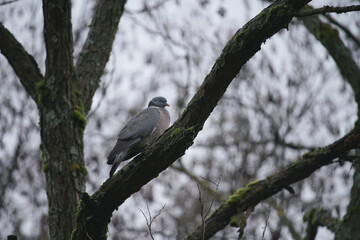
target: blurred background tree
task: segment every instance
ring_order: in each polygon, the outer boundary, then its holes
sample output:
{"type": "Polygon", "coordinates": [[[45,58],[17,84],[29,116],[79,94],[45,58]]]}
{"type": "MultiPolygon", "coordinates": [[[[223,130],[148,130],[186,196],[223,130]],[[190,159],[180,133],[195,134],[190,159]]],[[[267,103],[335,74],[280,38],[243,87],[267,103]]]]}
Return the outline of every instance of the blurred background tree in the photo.
{"type": "MultiPolygon", "coordinates": [[[[262,49],[241,69],[196,139],[195,144],[172,166],[130,198],[113,215],[108,234],[110,239],[150,239],[149,230],[142,212],[154,216],[165,205],[164,209],[152,224],[152,233],[155,239],[180,239],[191,233],[202,220],[201,214],[217,207],[239,188],[254,180],[264,178],[301,157],[303,153],[331,143],[352,129],[357,118],[356,94],[340,63],[350,59],[359,65],[360,14],[355,13],[316,16],[324,25],[325,32],[315,32],[315,23],[300,17],[292,20],[288,31],[281,31],[262,45],[262,49]],[[324,40],[335,42],[337,36],[343,41],[331,50],[324,40]]],[[[111,54],[87,117],[88,122],[84,136],[84,152],[87,171],[86,191],[93,194],[107,178],[109,169],[105,158],[115,142],[117,133],[130,116],[145,106],[153,96],[162,95],[168,99],[172,121],[176,120],[199,87],[226,43],[237,30],[269,4],[265,1],[177,1],[170,0],[145,1],[127,2],[116,36],[111,54]]],[[[1,119],[0,146],[1,179],[0,184],[0,239],[12,233],[23,239],[49,239],[48,212],[44,168],[39,149],[40,142],[39,115],[35,102],[31,100],[4,56],[0,60],[1,85],[0,90],[1,119]]],[[[296,193],[281,192],[256,206],[250,213],[242,239],[300,239],[308,234],[303,217],[310,209],[323,209],[334,218],[341,219],[345,216],[350,197],[354,169],[351,162],[341,161],[319,170],[305,180],[292,185],[296,193]]],[[[41,72],[45,73],[45,47],[43,32],[42,4],[38,1],[2,2],[0,8],[0,21],[36,60],[41,72]]],[[[74,57],[77,61],[88,32],[98,1],[73,1],[72,13],[74,57]]],[[[238,239],[237,228],[227,227],[216,235],[213,239],[238,239]]],[[[316,239],[331,239],[335,234],[321,226],[316,239]]],[[[338,6],[338,1],[312,1],[314,8],[325,4],[338,6]]],[[[347,1],[347,5],[359,1],[347,1]]]]}

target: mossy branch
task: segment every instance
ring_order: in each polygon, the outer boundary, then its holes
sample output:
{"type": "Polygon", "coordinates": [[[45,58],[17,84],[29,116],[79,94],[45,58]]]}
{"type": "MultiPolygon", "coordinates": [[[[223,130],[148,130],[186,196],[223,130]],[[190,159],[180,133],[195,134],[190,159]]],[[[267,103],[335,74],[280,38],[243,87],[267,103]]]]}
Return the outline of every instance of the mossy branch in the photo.
{"type": "MultiPolygon", "coordinates": [[[[262,201],[284,189],[291,184],[299,181],[308,177],[315,171],[323,166],[333,163],[333,160],[350,150],[355,148],[359,145],[360,137],[360,127],[358,127],[336,142],[323,148],[322,151],[316,151],[311,154],[307,154],[307,157],[303,157],[294,163],[290,164],[281,170],[263,180],[258,180],[251,183],[244,187],[239,189],[225,201],[222,204],[219,208],[215,210],[211,216],[207,218],[205,223],[206,231],[205,239],[209,238],[229,224],[232,217],[241,212],[245,211],[251,207],[255,206],[262,201]]],[[[203,226],[199,226],[196,230],[187,237],[187,239],[202,239],[202,230],[203,226]]]]}

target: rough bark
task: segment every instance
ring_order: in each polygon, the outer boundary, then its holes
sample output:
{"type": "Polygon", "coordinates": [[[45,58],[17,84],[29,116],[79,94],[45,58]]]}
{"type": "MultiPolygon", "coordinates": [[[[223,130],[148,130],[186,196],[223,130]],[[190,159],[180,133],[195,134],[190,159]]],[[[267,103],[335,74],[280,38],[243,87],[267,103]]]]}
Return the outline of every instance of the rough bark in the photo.
{"type": "Polygon", "coordinates": [[[82,108],[72,87],[75,80],[75,74],[73,62],[73,46],[71,16],[71,0],[55,1],[43,0],[44,26],[44,33],[47,57],[46,58],[46,71],[45,78],[37,84],[38,102],[40,121],[41,147],[43,159],[43,168],[46,178],[47,193],[49,210],[49,227],[51,239],[69,239],[75,223],[75,214],[79,197],[79,193],[85,191],[85,182],[86,170],[84,166],[83,151],[83,134],[85,119],[82,114],[82,108]]]}
{"type": "Polygon", "coordinates": [[[200,87],[198,91],[180,117],[168,131],[154,144],[148,148],[143,154],[139,156],[102,185],[98,191],[90,197],[85,193],[77,216],[77,226],[71,239],[82,239],[89,237],[96,239],[106,239],[107,226],[114,210],[130,196],[155,177],[183,155],[186,149],[191,146],[195,137],[202,128],[204,123],[215,107],[228,86],[244,64],[257,52],[264,41],[283,28],[287,27],[294,14],[310,0],[295,1],[281,0],[272,4],[235,33],[225,47],[222,53],[200,87]]]}

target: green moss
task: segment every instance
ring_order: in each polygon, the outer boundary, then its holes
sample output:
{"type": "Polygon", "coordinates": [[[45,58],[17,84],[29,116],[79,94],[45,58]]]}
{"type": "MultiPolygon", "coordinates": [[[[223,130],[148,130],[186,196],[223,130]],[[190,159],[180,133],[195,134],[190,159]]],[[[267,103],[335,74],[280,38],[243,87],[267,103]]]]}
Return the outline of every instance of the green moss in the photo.
{"type": "Polygon", "coordinates": [[[338,35],[338,30],[334,28],[329,24],[322,24],[320,28],[321,29],[316,29],[316,36],[318,39],[329,38],[329,37],[338,35]]]}
{"type": "Polygon", "coordinates": [[[192,126],[186,129],[187,134],[196,135],[196,126],[194,126],[196,125],[192,126]]]}
{"type": "Polygon", "coordinates": [[[301,157],[306,158],[311,158],[315,157],[320,154],[324,153],[326,149],[324,148],[317,148],[317,149],[311,152],[308,152],[302,155],[304,156],[301,157]]]}
{"type": "Polygon", "coordinates": [[[49,164],[45,163],[43,163],[42,166],[42,172],[46,173],[49,169],[49,164]]]}
{"type": "Polygon", "coordinates": [[[246,185],[246,187],[240,188],[232,195],[225,201],[224,206],[227,207],[231,204],[238,202],[239,202],[248,191],[251,190],[252,187],[260,182],[264,181],[262,180],[256,180],[246,185]]]}
{"type": "Polygon", "coordinates": [[[303,221],[305,222],[310,220],[313,216],[315,211],[315,209],[311,209],[307,211],[303,217],[303,221]]]}
{"type": "Polygon", "coordinates": [[[241,33],[236,34],[234,38],[235,45],[236,44],[240,46],[244,45],[244,40],[242,39],[243,35],[243,32],[239,32],[241,33]]]}
{"type": "Polygon", "coordinates": [[[292,167],[294,167],[300,164],[300,161],[296,161],[292,163],[291,166],[292,167]]]}
{"type": "Polygon", "coordinates": [[[73,113],[74,120],[75,120],[80,127],[80,128],[82,131],[82,133],[85,129],[87,124],[87,122],[86,118],[82,112],[78,110],[74,110],[73,113]]]}
{"type": "Polygon", "coordinates": [[[79,104],[75,106],[76,109],[81,112],[84,112],[84,107],[81,101],[79,104]]]}
{"type": "Polygon", "coordinates": [[[239,227],[239,225],[237,221],[238,220],[232,219],[229,224],[231,227],[239,227]]]}
{"type": "Polygon", "coordinates": [[[266,15],[266,21],[268,22],[270,19],[271,18],[277,15],[279,16],[283,16],[285,14],[285,10],[282,6],[278,5],[276,6],[275,6],[269,9],[269,10],[266,15]]]}
{"type": "Polygon", "coordinates": [[[74,91],[77,97],[80,97],[81,95],[81,94],[80,90],[76,89],[74,90],[76,91],[74,91]]]}
{"type": "Polygon", "coordinates": [[[224,206],[227,207],[231,204],[235,203],[240,201],[243,196],[248,192],[250,188],[248,187],[244,187],[246,188],[241,188],[239,189],[225,201],[224,206]]]}
{"type": "Polygon", "coordinates": [[[48,96],[48,92],[46,88],[46,83],[45,79],[43,79],[39,81],[36,85],[36,91],[38,95],[38,100],[40,103],[43,102],[43,101],[46,96],[48,96]]]}
{"type": "Polygon", "coordinates": [[[259,16],[262,17],[268,14],[264,11],[260,13],[259,16]]]}
{"type": "Polygon", "coordinates": [[[80,172],[85,173],[86,176],[88,173],[87,169],[86,169],[85,165],[81,164],[82,165],[78,164],[71,164],[70,167],[70,171],[74,172],[77,171],[75,172],[80,172]]]}
{"type": "Polygon", "coordinates": [[[44,154],[42,142],[41,142],[39,146],[40,154],[41,158],[44,159],[44,154]]]}
{"type": "Polygon", "coordinates": [[[45,87],[45,83],[46,83],[45,79],[43,79],[39,81],[36,85],[36,91],[38,91],[43,88],[45,87]]]}
{"type": "Polygon", "coordinates": [[[248,183],[246,187],[250,187],[249,188],[262,181],[263,180],[256,180],[252,182],[249,183],[249,185],[248,183]]]}
{"type": "Polygon", "coordinates": [[[177,136],[180,132],[181,134],[181,129],[179,128],[175,128],[171,134],[170,136],[171,138],[177,136]]]}

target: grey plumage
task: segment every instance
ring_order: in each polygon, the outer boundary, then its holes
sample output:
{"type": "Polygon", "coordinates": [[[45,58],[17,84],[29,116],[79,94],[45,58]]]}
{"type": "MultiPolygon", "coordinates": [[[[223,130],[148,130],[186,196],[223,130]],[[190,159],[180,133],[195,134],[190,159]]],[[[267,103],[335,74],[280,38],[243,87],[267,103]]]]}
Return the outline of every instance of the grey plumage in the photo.
{"type": "Polygon", "coordinates": [[[113,149],[107,157],[107,164],[113,164],[109,174],[111,177],[119,165],[122,161],[130,159],[142,151],[159,137],[169,127],[170,119],[170,113],[164,108],[169,105],[164,97],[154,97],[149,103],[147,108],[142,110],[129,119],[118,135],[117,141],[113,149]]]}

